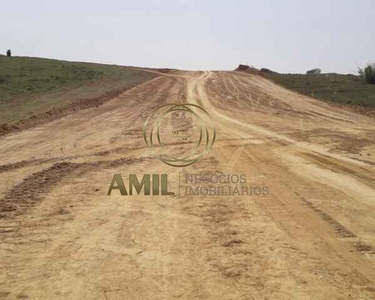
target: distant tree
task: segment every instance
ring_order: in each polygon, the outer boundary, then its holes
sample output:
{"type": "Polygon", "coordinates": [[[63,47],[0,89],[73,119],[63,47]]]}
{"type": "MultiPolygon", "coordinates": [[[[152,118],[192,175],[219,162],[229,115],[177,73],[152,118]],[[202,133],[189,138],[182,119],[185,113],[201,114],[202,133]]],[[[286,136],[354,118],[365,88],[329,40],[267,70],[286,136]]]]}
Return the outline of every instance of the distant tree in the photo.
{"type": "Polygon", "coordinates": [[[11,50],[7,50],[6,54],[7,54],[8,57],[11,57],[11,50]]]}
{"type": "Polygon", "coordinates": [[[358,68],[358,73],[367,83],[371,84],[375,84],[375,63],[368,63],[366,67],[363,70],[362,68],[358,68]]]}
{"type": "Polygon", "coordinates": [[[306,74],[320,74],[321,73],[321,69],[317,68],[318,69],[313,69],[306,72],[306,74]]]}

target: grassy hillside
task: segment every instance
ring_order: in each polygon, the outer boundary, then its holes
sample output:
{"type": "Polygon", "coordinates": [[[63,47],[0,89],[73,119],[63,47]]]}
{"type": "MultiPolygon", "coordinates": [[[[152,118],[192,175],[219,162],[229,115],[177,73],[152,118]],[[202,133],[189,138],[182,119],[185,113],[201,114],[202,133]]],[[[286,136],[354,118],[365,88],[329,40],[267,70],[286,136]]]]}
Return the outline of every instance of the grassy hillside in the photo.
{"type": "Polygon", "coordinates": [[[0,124],[14,124],[20,121],[48,111],[54,108],[59,108],[70,104],[78,100],[97,98],[112,92],[124,90],[154,77],[154,75],[140,70],[135,70],[119,66],[88,63],[71,62],[39,58],[19,57],[8,57],[0,55],[0,124]]]}
{"type": "Polygon", "coordinates": [[[369,107],[375,107],[375,85],[368,84],[361,80],[360,76],[350,75],[328,74],[309,75],[297,74],[272,74],[264,73],[265,77],[287,88],[309,96],[315,98],[342,104],[348,104],[369,107]]]}

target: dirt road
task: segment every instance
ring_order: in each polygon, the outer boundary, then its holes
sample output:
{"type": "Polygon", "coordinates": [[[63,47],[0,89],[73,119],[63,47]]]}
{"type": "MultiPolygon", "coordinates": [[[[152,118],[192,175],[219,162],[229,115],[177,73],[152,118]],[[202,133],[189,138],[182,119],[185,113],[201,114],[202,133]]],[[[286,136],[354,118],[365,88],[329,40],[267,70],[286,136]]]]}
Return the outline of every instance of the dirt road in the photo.
{"type": "Polygon", "coordinates": [[[170,74],[163,74],[126,92],[99,107],[81,111],[39,127],[0,137],[0,270],[0,299],[238,299],[375,299],[375,120],[288,91],[260,77],[238,72],[175,72],[170,74]],[[169,167],[153,157],[143,141],[142,128],[144,121],[154,109],[163,104],[177,102],[198,104],[210,113],[217,130],[217,139],[210,153],[197,163],[185,168],[169,167]],[[245,174],[249,183],[269,187],[269,194],[262,196],[235,195],[231,196],[120,196],[118,192],[107,193],[113,174],[121,174],[168,173],[170,186],[177,186],[181,175],[206,171],[245,174]]]}

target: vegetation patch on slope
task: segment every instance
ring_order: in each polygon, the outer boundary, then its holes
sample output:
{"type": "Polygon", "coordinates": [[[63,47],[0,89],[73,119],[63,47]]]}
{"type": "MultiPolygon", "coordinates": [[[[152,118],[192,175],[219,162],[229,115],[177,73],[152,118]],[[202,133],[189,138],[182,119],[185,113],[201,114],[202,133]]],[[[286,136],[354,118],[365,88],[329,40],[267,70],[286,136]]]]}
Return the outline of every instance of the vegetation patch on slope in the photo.
{"type": "Polygon", "coordinates": [[[40,58],[22,57],[8,57],[0,55],[0,135],[6,133],[10,129],[25,126],[25,124],[37,119],[45,119],[55,112],[62,115],[73,107],[73,110],[98,105],[130,88],[157,76],[151,73],[120,66],[89,63],[71,62],[40,58]]]}
{"type": "Polygon", "coordinates": [[[295,91],[313,98],[328,101],[339,104],[348,104],[359,107],[368,108],[375,108],[375,85],[368,84],[359,76],[354,75],[328,74],[290,74],[264,73],[264,76],[278,84],[295,91]]]}

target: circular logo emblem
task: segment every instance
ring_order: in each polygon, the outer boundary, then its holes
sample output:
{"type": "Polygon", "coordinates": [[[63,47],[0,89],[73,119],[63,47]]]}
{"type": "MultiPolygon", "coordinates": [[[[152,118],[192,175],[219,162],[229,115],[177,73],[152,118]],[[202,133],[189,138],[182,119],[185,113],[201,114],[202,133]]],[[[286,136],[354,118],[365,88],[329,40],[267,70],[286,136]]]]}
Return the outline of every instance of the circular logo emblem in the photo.
{"type": "Polygon", "coordinates": [[[144,125],[144,140],[153,153],[153,155],[168,165],[178,167],[184,167],[192,164],[196,162],[209,152],[214,143],[216,136],[215,128],[209,115],[204,109],[194,104],[168,104],[159,107],[148,117],[144,125]]]}

